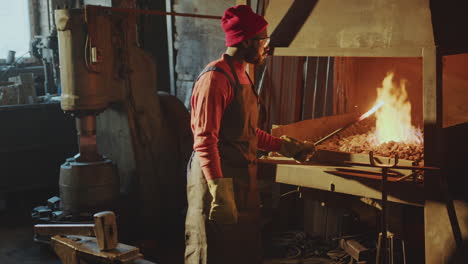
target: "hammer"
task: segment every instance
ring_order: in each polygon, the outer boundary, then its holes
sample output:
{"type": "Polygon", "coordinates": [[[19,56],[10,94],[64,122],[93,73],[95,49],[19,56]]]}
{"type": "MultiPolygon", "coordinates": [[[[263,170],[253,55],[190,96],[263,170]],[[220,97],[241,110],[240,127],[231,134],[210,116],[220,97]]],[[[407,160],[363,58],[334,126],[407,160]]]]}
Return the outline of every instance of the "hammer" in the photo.
{"type": "Polygon", "coordinates": [[[118,243],[116,217],[114,213],[110,211],[103,211],[93,215],[94,220],[94,224],[38,224],[34,226],[35,235],[40,236],[68,235],[72,235],[95,236],[100,250],[105,251],[115,249],[118,243]]]}

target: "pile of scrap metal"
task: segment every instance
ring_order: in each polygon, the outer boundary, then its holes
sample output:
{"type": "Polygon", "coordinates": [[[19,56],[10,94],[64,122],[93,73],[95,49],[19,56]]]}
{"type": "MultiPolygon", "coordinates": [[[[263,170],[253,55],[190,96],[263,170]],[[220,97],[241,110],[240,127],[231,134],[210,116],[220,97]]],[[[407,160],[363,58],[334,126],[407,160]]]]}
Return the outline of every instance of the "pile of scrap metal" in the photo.
{"type": "Polygon", "coordinates": [[[34,223],[42,223],[49,222],[52,220],[60,220],[64,212],[60,210],[60,198],[56,196],[53,197],[49,198],[47,201],[47,205],[43,205],[34,207],[31,213],[31,217],[32,217],[34,223]]]}
{"type": "MultiPolygon", "coordinates": [[[[377,241],[375,233],[368,233],[338,237],[331,240],[325,240],[318,236],[312,236],[302,231],[288,231],[276,234],[272,237],[266,248],[266,263],[277,264],[290,263],[322,263],[345,264],[360,264],[373,263],[376,258],[376,245],[377,241]]],[[[404,245],[403,241],[394,238],[392,233],[389,237],[392,241],[392,258],[395,263],[405,263],[405,258],[404,245]]]]}
{"type": "Polygon", "coordinates": [[[271,240],[268,244],[266,251],[266,257],[270,259],[281,260],[303,260],[309,258],[327,258],[327,252],[336,246],[334,246],[318,236],[312,236],[302,231],[288,231],[276,234],[272,236],[271,240]]]}

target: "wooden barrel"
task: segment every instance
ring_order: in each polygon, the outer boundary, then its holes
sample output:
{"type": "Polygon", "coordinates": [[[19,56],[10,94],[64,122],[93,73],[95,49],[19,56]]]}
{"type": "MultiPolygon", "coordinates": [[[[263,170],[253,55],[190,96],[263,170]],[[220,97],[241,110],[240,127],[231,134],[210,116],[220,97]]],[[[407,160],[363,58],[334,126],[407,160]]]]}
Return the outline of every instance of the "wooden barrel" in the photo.
{"type": "Polygon", "coordinates": [[[96,162],[78,162],[73,158],[66,161],[61,167],[59,181],[59,188],[61,200],[61,209],[67,212],[74,213],[78,213],[82,212],[93,213],[97,211],[115,209],[119,193],[119,181],[115,165],[108,159],[96,162]]]}

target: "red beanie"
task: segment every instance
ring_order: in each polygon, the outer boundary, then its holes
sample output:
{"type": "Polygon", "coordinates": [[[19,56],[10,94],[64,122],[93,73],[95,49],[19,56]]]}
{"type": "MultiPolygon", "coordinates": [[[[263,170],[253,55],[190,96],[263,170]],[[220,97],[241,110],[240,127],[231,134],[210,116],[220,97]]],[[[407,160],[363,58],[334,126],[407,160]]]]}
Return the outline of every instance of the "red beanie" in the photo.
{"type": "Polygon", "coordinates": [[[234,7],[228,8],[225,12],[221,20],[221,24],[225,34],[226,46],[233,46],[245,40],[253,37],[257,34],[262,31],[266,28],[268,24],[266,20],[261,16],[253,12],[250,6],[244,5],[239,5],[234,7]]]}

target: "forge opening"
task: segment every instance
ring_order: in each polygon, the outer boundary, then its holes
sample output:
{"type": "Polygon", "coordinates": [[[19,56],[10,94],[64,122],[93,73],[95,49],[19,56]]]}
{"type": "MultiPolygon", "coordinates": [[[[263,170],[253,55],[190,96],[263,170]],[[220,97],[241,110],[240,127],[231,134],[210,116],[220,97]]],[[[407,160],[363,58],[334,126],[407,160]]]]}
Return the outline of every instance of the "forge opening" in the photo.
{"type": "Polygon", "coordinates": [[[363,112],[380,102],[384,103],[382,107],[378,109],[376,113],[365,120],[354,125],[328,141],[320,147],[324,149],[366,154],[372,151],[379,156],[390,157],[397,155],[402,159],[413,161],[419,165],[423,165],[424,157],[423,143],[424,139],[422,121],[422,58],[377,58],[355,57],[336,57],[335,62],[334,73],[334,88],[337,92],[335,100],[338,110],[345,113],[354,112],[363,112]]]}

